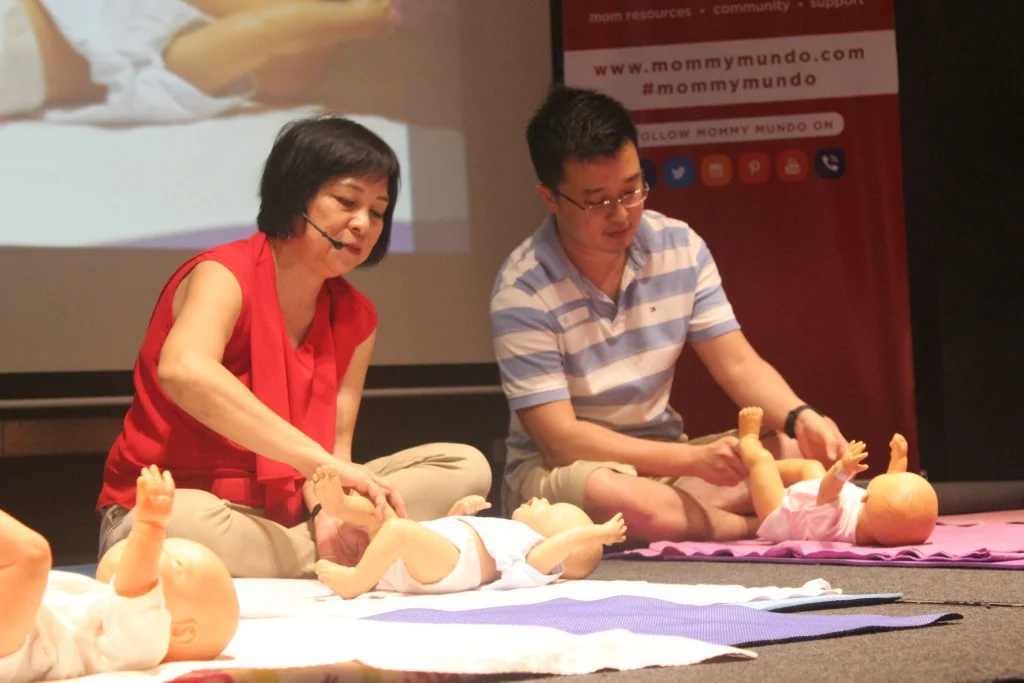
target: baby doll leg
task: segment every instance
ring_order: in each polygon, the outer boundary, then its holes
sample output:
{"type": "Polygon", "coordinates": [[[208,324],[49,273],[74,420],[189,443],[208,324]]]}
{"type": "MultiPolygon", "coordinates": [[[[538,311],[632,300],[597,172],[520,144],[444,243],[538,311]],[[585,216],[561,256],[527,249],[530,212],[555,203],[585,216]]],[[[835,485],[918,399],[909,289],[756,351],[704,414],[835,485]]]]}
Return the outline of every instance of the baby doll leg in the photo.
{"type": "Polygon", "coordinates": [[[51,547],[43,537],[4,512],[0,510],[0,603],[3,607],[0,611],[0,657],[6,657],[18,651],[25,643],[40,608],[52,563],[51,547]]]}
{"type": "Polygon", "coordinates": [[[826,470],[820,462],[815,460],[795,459],[776,461],[776,463],[783,485],[787,487],[801,481],[819,479],[825,476],[826,470]]]}
{"type": "Polygon", "coordinates": [[[313,2],[272,3],[226,15],[203,27],[176,37],[165,51],[164,60],[168,69],[209,95],[219,95],[240,78],[253,73],[280,57],[303,55],[339,45],[349,41],[373,38],[391,32],[398,14],[389,0],[350,0],[344,3],[313,2]]]}
{"type": "Polygon", "coordinates": [[[317,562],[316,567],[318,578],[340,596],[347,599],[356,597],[373,589],[389,568],[399,559],[403,561],[411,577],[422,584],[431,584],[442,580],[454,570],[460,557],[460,551],[453,543],[440,534],[414,521],[406,519],[392,519],[385,522],[367,548],[362,558],[355,568],[344,567],[324,560],[317,562]]]}
{"type": "Polygon", "coordinates": [[[385,520],[398,517],[390,505],[385,504],[384,519],[377,517],[375,504],[367,498],[356,493],[348,494],[343,489],[338,471],[331,466],[320,466],[311,477],[314,492],[322,508],[324,514],[334,517],[363,530],[372,538],[380,528],[385,520]]]}
{"type": "Polygon", "coordinates": [[[780,505],[785,491],[779,468],[771,453],[764,449],[758,437],[763,417],[763,409],[754,407],[749,407],[741,410],[739,414],[739,449],[744,463],[748,471],[748,484],[757,517],[762,521],[780,505]]]}
{"type": "MultiPolygon", "coordinates": [[[[277,57],[254,72],[254,79],[257,85],[257,99],[266,104],[271,104],[279,100],[287,100],[306,93],[319,83],[336,52],[336,46],[330,46],[316,50],[309,50],[297,55],[277,57]]],[[[191,5],[202,12],[215,19],[240,12],[262,8],[268,6],[294,3],[349,1],[347,0],[185,0],[191,5]]]]}

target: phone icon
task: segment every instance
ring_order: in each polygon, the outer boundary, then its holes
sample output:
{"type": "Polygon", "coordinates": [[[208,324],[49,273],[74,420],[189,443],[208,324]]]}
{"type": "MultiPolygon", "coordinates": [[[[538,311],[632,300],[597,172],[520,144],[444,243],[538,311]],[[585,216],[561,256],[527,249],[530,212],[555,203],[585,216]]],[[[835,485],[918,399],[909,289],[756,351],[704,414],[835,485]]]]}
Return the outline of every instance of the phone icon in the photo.
{"type": "Polygon", "coordinates": [[[815,171],[819,177],[830,180],[841,178],[845,173],[847,165],[845,151],[841,148],[826,148],[820,149],[816,152],[814,161],[815,171]]]}

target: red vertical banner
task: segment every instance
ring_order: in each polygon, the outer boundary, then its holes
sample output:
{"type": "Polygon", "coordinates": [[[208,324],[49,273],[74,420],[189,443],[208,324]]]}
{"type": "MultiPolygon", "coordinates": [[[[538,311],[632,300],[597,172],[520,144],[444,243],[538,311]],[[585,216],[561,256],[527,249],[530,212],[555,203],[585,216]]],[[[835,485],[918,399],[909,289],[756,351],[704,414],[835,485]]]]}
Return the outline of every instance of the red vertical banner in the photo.
{"type": "MultiPolygon", "coordinates": [[[[918,468],[899,127],[897,61],[892,0],[828,0],[745,2],[702,0],[561,0],[565,83],[598,89],[620,100],[631,110],[639,128],[641,158],[651,191],[648,207],[688,222],[708,243],[741,326],[758,352],[778,369],[800,396],[836,420],[846,437],[867,442],[872,472],[885,471],[890,436],[898,430],[911,442],[911,467],[918,468]]],[[[692,436],[732,427],[736,411],[689,350],[684,350],[671,395],[692,436]]]]}

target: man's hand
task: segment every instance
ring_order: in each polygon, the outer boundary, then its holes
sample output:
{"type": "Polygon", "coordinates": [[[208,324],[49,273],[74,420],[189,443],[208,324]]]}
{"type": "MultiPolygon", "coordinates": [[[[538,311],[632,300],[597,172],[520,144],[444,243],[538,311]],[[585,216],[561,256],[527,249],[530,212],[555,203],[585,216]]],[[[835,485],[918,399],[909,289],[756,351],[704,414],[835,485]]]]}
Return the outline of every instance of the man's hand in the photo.
{"type": "Polygon", "coordinates": [[[142,469],[137,481],[136,505],[134,509],[135,522],[163,528],[166,524],[172,510],[175,487],[173,479],[169,471],[160,472],[156,465],[151,465],[142,469]]]}
{"type": "Polygon", "coordinates": [[[339,460],[331,465],[339,473],[339,481],[343,487],[350,488],[373,501],[376,508],[376,514],[379,518],[384,519],[385,503],[389,503],[399,517],[406,517],[407,513],[403,500],[396,490],[381,478],[369,471],[365,466],[339,460]]]}
{"type": "Polygon", "coordinates": [[[726,436],[708,444],[697,446],[691,446],[695,451],[692,474],[714,485],[723,486],[733,486],[745,480],[747,473],[739,453],[738,447],[739,441],[736,437],[726,436]]]}
{"type": "Polygon", "coordinates": [[[456,502],[448,512],[446,516],[472,516],[476,514],[481,510],[490,508],[492,505],[481,496],[477,495],[472,495],[463,498],[456,502]]]}
{"type": "Polygon", "coordinates": [[[827,466],[840,459],[849,446],[848,441],[844,438],[835,422],[829,418],[821,415],[812,410],[803,410],[798,416],[794,429],[800,452],[804,458],[816,460],[827,466]]]}

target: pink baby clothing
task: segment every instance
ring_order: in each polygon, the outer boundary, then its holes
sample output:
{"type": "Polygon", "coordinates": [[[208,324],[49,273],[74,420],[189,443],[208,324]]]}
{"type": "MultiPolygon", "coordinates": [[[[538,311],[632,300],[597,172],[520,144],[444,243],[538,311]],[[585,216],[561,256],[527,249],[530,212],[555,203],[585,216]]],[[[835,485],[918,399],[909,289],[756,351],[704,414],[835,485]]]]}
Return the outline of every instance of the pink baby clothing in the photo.
{"type": "Polygon", "coordinates": [[[765,518],[757,532],[759,538],[775,542],[792,541],[837,541],[856,544],[856,527],[866,491],[849,483],[843,486],[836,501],[823,505],[816,505],[821,478],[799,482],[787,488],[780,506],[765,518]]]}

